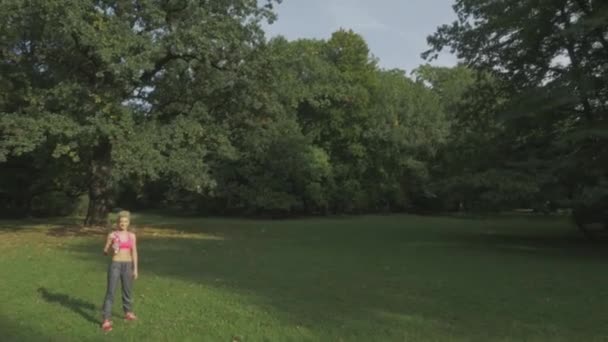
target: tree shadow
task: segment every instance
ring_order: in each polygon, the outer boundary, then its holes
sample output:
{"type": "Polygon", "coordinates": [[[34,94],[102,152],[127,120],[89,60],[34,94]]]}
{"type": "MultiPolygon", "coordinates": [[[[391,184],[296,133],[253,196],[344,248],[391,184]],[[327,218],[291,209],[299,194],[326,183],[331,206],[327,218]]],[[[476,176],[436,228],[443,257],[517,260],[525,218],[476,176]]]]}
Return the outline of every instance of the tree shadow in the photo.
{"type": "Polygon", "coordinates": [[[44,300],[49,303],[53,303],[58,304],[73,311],[78,314],[86,320],[90,322],[98,325],[101,322],[91,314],[91,311],[96,311],[98,308],[93,304],[77,298],[71,297],[70,295],[58,293],[54,293],[43,287],[39,287],[37,291],[44,300]]]}
{"type": "Polygon", "coordinates": [[[27,218],[18,220],[10,219],[0,219],[0,233],[5,232],[13,233],[16,232],[20,232],[43,231],[50,235],[56,234],[59,235],[63,233],[72,233],[80,231],[87,231],[87,229],[83,229],[81,219],[74,217],[62,217],[58,218],[27,218]]]}
{"type": "Polygon", "coordinates": [[[37,330],[30,326],[26,324],[28,322],[18,321],[11,319],[1,314],[0,315],[0,335],[3,342],[9,342],[13,341],[17,342],[26,341],[48,341],[49,337],[37,330]]]}
{"type": "Polygon", "coordinates": [[[110,228],[102,227],[94,227],[72,226],[63,226],[54,228],[47,231],[47,236],[58,237],[78,237],[99,236],[103,236],[108,234],[111,230],[110,228]]]}
{"type": "Polygon", "coordinates": [[[608,249],[606,244],[596,241],[591,241],[576,231],[562,231],[558,230],[550,233],[526,232],[509,233],[502,231],[474,232],[462,232],[454,231],[444,232],[441,236],[441,241],[449,241],[468,246],[473,249],[482,250],[495,250],[501,253],[508,254],[530,255],[533,254],[537,257],[577,260],[604,261],[608,260],[608,249]]]}
{"type": "MultiPolygon", "coordinates": [[[[219,235],[220,239],[172,237],[168,235],[156,237],[144,235],[138,237],[141,273],[174,278],[230,290],[242,294],[252,294],[258,304],[272,308],[287,322],[306,327],[324,326],[339,330],[352,324],[375,324],[373,312],[387,312],[450,324],[453,319],[465,322],[453,333],[467,337],[467,329],[492,324],[492,319],[510,322],[515,311],[524,320],[538,321],[537,317],[554,309],[551,302],[538,302],[538,298],[564,295],[568,299],[571,295],[566,276],[579,277],[582,282],[597,283],[605,280],[590,270],[603,267],[608,259],[607,250],[591,245],[564,226],[553,231],[542,229],[521,230],[487,229],[482,225],[470,228],[434,226],[436,221],[420,218],[428,227],[407,227],[397,221],[378,222],[370,220],[359,226],[345,221],[343,225],[334,221],[258,222],[247,221],[242,224],[231,220],[183,221],[173,225],[168,219],[165,225],[185,231],[219,235]],[[521,310],[526,303],[536,303],[533,307],[521,310]],[[495,310],[492,315],[485,315],[484,310],[495,310]],[[477,308],[475,303],[490,303],[477,308]],[[368,222],[375,222],[376,226],[369,226],[368,222]]],[[[97,255],[98,242],[88,241],[71,248],[92,262],[102,262],[97,255]]],[[[579,323],[569,322],[564,315],[555,317],[567,328],[579,323]]]]}

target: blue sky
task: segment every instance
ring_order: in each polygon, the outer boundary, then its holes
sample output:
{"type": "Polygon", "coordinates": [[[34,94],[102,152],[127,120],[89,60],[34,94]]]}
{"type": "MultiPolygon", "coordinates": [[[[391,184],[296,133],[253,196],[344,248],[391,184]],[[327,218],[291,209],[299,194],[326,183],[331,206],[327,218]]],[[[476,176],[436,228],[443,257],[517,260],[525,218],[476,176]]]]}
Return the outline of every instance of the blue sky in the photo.
{"type": "MultiPolygon", "coordinates": [[[[274,24],[264,27],[269,37],[282,35],[291,40],[301,38],[315,38],[326,39],[330,37],[331,33],[341,28],[351,29],[364,37],[374,55],[380,59],[380,66],[384,68],[400,68],[410,72],[419,65],[425,63],[420,57],[421,53],[427,49],[426,37],[435,31],[436,27],[442,24],[451,23],[456,17],[452,9],[453,0],[283,0],[283,3],[276,7],[279,18],[274,24]]],[[[433,65],[455,65],[456,57],[448,53],[443,53],[438,60],[432,62],[433,65]]]]}

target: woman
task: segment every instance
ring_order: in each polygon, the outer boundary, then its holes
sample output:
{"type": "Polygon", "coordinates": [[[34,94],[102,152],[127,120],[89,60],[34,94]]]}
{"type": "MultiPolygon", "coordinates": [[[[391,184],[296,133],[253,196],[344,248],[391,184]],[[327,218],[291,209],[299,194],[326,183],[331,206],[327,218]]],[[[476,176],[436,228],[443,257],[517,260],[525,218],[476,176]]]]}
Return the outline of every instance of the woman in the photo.
{"type": "Polygon", "coordinates": [[[110,247],[112,247],[112,261],[108,269],[107,282],[107,289],[103,306],[103,318],[102,329],[107,332],[112,330],[111,314],[114,295],[119,278],[122,284],[122,299],[123,309],[125,313],[125,320],[130,321],[137,319],[132,310],[132,290],[133,280],[138,278],[138,258],[136,237],[134,233],[128,231],[130,220],[130,213],[127,211],[121,211],[118,215],[118,229],[108,234],[106,243],[104,249],[104,254],[108,256],[110,247]]]}

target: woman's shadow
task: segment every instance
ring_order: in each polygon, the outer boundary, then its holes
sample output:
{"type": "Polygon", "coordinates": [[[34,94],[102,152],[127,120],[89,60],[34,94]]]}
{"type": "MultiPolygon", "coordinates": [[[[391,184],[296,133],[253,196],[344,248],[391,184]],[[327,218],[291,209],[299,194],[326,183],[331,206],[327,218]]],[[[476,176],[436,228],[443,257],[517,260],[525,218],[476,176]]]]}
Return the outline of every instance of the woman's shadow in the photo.
{"type": "Polygon", "coordinates": [[[74,298],[68,295],[59,293],[53,293],[43,287],[37,289],[37,291],[46,302],[51,303],[56,303],[65,307],[77,313],[85,319],[90,322],[97,324],[99,324],[99,320],[95,319],[95,317],[89,312],[97,310],[96,309],[95,305],[77,298],[74,298]]]}

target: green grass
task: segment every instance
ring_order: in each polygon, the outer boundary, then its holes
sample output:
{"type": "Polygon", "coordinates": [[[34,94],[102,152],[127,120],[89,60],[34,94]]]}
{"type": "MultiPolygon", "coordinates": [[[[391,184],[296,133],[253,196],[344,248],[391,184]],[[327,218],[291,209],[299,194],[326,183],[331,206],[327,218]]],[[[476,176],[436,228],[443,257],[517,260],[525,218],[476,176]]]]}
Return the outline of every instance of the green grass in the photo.
{"type": "Polygon", "coordinates": [[[175,218],[148,214],[134,217],[133,222],[139,227],[140,277],[135,286],[137,322],[128,325],[120,319],[120,297],[115,298],[115,330],[106,335],[99,330],[100,305],[104,294],[108,259],[102,256],[103,232],[72,229],[71,220],[0,221],[0,341],[26,341],[48,340],[59,341],[314,341],[608,341],[608,247],[585,242],[564,218],[514,218],[473,219],[402,216],[375,216],[284,221],[175,218]]]}

